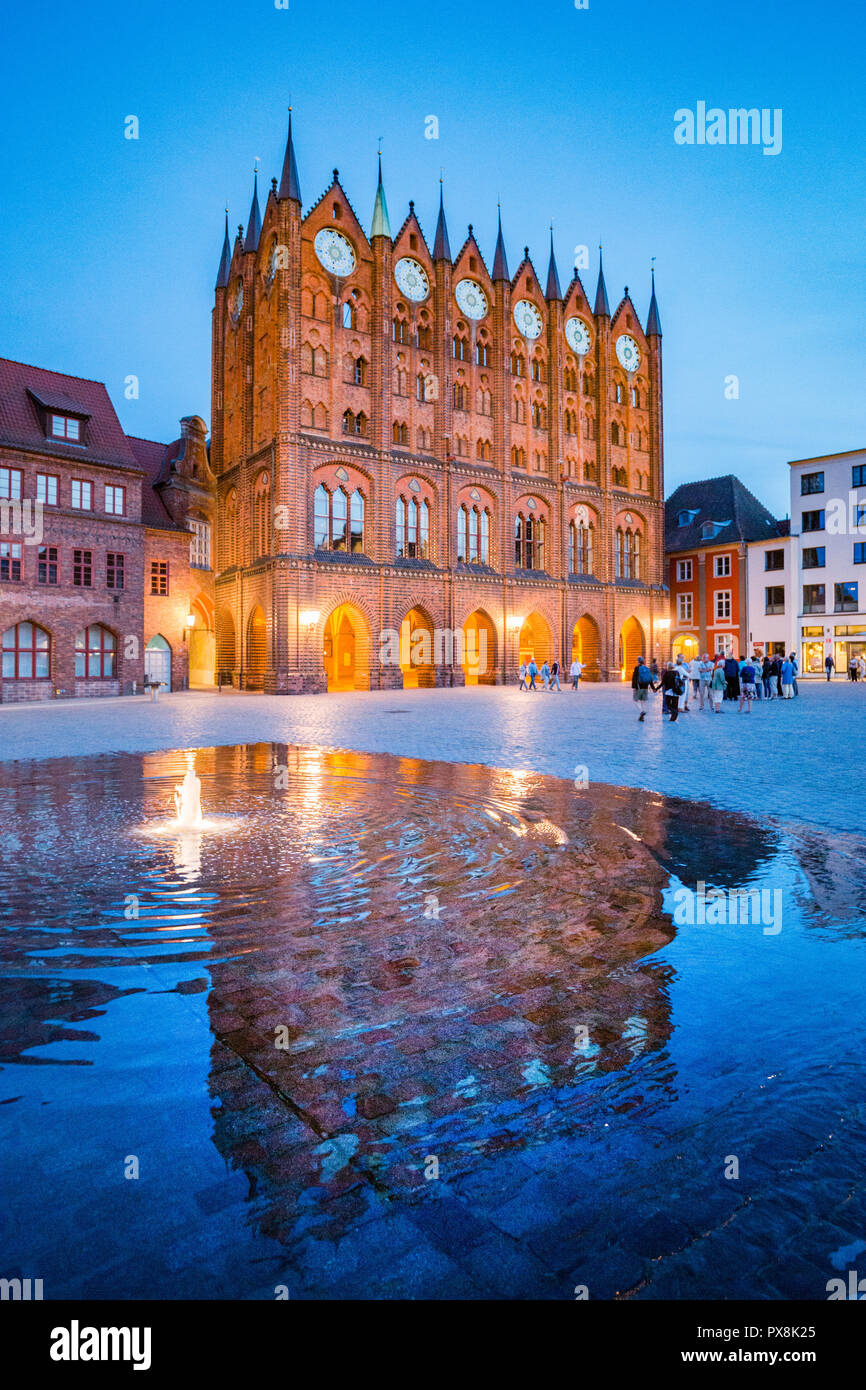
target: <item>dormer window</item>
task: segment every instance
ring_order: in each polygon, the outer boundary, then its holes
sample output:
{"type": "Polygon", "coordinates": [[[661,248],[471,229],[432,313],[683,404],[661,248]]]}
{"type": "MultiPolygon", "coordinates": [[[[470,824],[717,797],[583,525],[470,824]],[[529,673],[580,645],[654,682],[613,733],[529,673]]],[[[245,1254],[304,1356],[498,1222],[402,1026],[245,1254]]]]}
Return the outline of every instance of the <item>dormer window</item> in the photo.
{"type": "Polygon", "coordinates": [[[689,526],[694,518],[698,515],[698,510],[684,510],[678,513],[677,522],[678,527],[684,527],[689,526]]]}
{"type": "Polygon", "coordinates": [[[701,533],[703,539],[712,539],[716,533],[718,524],[712,521],[708,521],[702,524],[701,533]]]}
{"type": "Polygon", "coordinates": [[[51,438],[56,439],[63,439],[73,442],[80,442],[81,434],[81,422],[77,418],[52,413],[49,418],[51,438]]]}

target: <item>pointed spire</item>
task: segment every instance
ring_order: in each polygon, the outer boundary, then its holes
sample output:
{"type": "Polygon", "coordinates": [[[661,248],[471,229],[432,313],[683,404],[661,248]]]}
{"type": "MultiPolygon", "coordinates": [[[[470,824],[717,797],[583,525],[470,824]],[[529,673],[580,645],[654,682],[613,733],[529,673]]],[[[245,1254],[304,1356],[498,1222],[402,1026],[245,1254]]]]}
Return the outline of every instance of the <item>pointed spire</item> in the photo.
{"type": "Polygon", "coordinates": [[[440,206],[433,251],[433,259],[451,259],[450,247],[444,211],[444,204],[442,182],[440,177],[440,206]]]}
{"type": "Polygon", "coordinates": [[[595,316],[602,315],[610,317],[610,312],[603,272],[602,255],[602,249],[600,245],[599,250],[600,255],[599,262],[599,274],[595,299],[594,312],[595,316]]]}
{"type": "Polygon", "coordinates": [[[280,199],[292,199],[301,204],[301,195],[297,167],[293,145],[292,132],[292,109],[290,105],[287,142],[278,194],[280,199]]]}
{"type": "Polygon", "coordinates": [[[651,270],[652,284],[651,298],[646,328],[647,337],[654,335],[661,337],[662,333],[658,308],[655,291],[654,274],[654,265],[651,270]]]}
{"type": "Polygon", "coordinates": [[[550,256],[545,296],[548,301],[562,299],[562,295],[555,258],[553,240],[553,229],[551,224],[550,241],[550,256]]]}
{"type": "Polygon", "coordinates": [[[225,220],[225,229],[224,240],[215,289],[226,288],[229,282],[229,273],[231,261],[231,251],[228,226],[228,209],[226,209],[225,220]]]}
{"type": "Polygon", "coordinates": [[[382,174],[381,151],[378,160],[378,183],[371,229],[371,237],[382,236],[391,237],[391,232],[383,184],[382,174]]]}
{"type": "Polygon", "coordinates": [[[498,233],[495,251],[492,275],[493,280],[509,280],[509,276],[502,232],[501,217],[501,206],[498,215],[498,233]]]}
{"type": "Polygon", "coordinates": [[[254,172],[254,190],[247,227],[247,231],[243,250],[247,252],[254,252],[258,249],[258,245],[261,232],[261,220],[257,192],[257,172],[254,172]]]}

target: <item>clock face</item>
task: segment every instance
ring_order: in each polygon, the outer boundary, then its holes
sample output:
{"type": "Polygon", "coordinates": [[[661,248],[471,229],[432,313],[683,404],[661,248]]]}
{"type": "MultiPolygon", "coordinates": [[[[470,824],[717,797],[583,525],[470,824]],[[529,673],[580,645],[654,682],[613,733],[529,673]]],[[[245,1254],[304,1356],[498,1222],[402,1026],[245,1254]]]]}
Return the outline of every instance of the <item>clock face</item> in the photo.
{"type": "Polygon", "coordinates": [[[534,339],[539,337],[543,328],[543,320],[536,306],[530,301],[526,299],[520,299],[515,306],[513,313],[515,323],[519,331],[525,338],[534,339]]]}
{"type": "Polygon", "coordinates": [[[565,335],[568,343],[577,354],[584,355],[589,352],[591,345],[591,336],[589,328],[583,320],[577,317],[570,317],[565,324],[565,335]]]}
{"type": "Polygon", "coordinates": [[[477,321],[483,319],[488,313],[488,301],[482,288],[475,281],[468,279],[461,279],[455,287],[455,298],[459,308],[466,317],[477,321]]]}
{"type": "Polygon", "coordinates": [[[243,306],[243,283],[239,278],[236,282],[231,303],[231,313],[232,317],[235,322],[239,321],[243,306]]]}
{"type": "Polygon", "coordinates": [[[634,372],[638,368],[641,358],[640,350],[634,339],[629,335],[621,335],[616,341],[616,354],[621,365],[629,373],[634,372]]]}
{"type": "Polygon", "coordinates": [[[316,254],[322,265],[335,276],[344,277],[352,273],[356,264],[354,251],[348,239],[332,228],[323,228],[317,233],[314,243],[316,254]]]}
{"type": "Polygon", "coordinates": [[[394,268],[394,278],[401,292],[408,298],[416,302],[420,302],[427,298],[430,288],[428,276],[422,265],[417,260],[405,257],[398,260],[394,268]]]}

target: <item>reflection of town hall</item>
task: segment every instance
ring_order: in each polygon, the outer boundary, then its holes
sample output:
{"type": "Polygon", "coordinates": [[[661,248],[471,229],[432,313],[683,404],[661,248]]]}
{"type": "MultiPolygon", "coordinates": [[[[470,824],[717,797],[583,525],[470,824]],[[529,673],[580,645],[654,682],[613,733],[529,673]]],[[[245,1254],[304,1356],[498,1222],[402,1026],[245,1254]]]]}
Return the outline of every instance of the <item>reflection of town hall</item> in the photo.
{"type": "Polygon", "coordinates": [[[563,293],[552,248],[544,289],[527,252],[510,275],[501,227],[490,272],[471,231],[453,258],[441,196],[432,253],[413,208],[393,236],[380,174],[369,237],[363,230],[335,173],[331,184],[304,217],[290,124],[281,180],[273,180],[262,218],[255,190],[248,224],[230,245],[227,226],[213,313],[212,465],[219,487],[216,581],[217,666],[246,688],[285,692],[514,680],[520,656],[581,658],[594,678],[617,678],[641,652],[659,648],[657,624],[667,605],[662,586],[663,502],[661,331],[654,290],[644,331],[627,291],[612,316],[601,266],[592,308],[577,274],[563,293]],[[479,674],[432,643],[411,644],[418,628],[484,637],[488,670],[479,674]],[[381,661],[381,633],[401,630],[404,666],[381,661]],[[439,653],[420,667],[404,662],[412,649],[439,653]]]}

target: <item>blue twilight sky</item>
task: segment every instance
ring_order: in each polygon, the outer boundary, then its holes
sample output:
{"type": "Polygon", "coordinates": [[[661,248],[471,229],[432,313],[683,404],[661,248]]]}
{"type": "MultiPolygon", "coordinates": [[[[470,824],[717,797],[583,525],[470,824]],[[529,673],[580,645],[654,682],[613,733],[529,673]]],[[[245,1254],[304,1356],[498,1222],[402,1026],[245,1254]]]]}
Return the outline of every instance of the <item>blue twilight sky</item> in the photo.
{"type": "Polygon", "coordinates": [[[864,401],[866,18],[862,0],[735,0],[699,6],[692,0],[591,0],[585,10],[566,0],[438,0],[431,4],[321,0],[184,0],[181,4],[20,1],[3,19],[0,161],[4,214],[0,239],[5,278],[0,355],[105,381],[128,433],[174,439],[181,414],[209,415],[210,315],[226,199],[232,227],[247,220],[254,159],[260,156],[264,190],[280,169],[290,97],[305,212],[327,185],[334,165],[365,227],[370,227],[379,136],[393,231],[401,224],[411,197],[431,242],[442,167],[452,251],[462,244],[470,220],[491,262],[499,197],[512,274],[527,243],[543,278],[551,218],[563,285],[579,244],[593,248],[584,283],[593,295],[601,238],[612,309],[627,283],[645,320],[653,255],[663,330],[667,491],[683,480],[734,471],[779,515],[787,514],[787,459],[866,444],[864,401]],[[675,144],[675,110],[714,107],[782,108],[782,151],[773,157],[759,147],[675,144]],[[141,381],[138,401],[124,400],[123,379],[133,372],[141,381]],[[124,117],[140,120],[140,140],[124,140],[124,117]],[[739,377],[739,399],[725,399],[725,378],[739,377]],[[439,118],[439,139],[424,138],[428,115],[439,118]]]}

